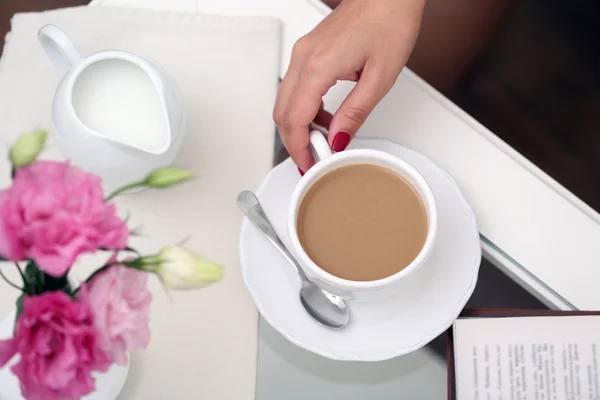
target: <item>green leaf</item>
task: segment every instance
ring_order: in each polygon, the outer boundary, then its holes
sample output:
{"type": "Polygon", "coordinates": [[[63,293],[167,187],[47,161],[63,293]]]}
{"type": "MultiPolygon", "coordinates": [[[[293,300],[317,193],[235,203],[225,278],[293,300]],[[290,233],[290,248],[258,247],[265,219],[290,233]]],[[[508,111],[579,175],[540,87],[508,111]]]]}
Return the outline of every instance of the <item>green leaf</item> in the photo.
{"type": "Polygon", "coordinates": [[[71,292],[70,287],[66,274],[61,277],[56,277],[43,273],[43,291],[64,291],[68,294],[72,293],[71,292]]]}
{"type": "Polygon", "coordinates": [[[25,284],[26,292],[31,295],[37,295],[47,291],[59,291],[61,290],[68,294],[71,294],[71,288],[66,274],[60,277],[55,277],[45,273],[38,268],[32,260],[27,265],[24,272],[25,284]]]}
{"type": "Polygon", "coordinates": [[[25,269],[24,274],[26,281],[26,285],[28,293],[32,295],[41,294],[44,290],[44,275],[42,271],[36,266],[34,262],[30,261],[27,265],[25,269]]]}
{"type": "Polygon", "coordinates": [[[16,312],[14,328],[13,335],[17,333],[16,332],[17,321],[23,312],[23,310],[24,294],[21,294],[18,298],[16,302],[16,312]]]}
{"type": "Polygon", "coordinates": [[[18,297],[18,298],[16,302],[16,316],[17,318],[22,314],[23,310],[24,296],[26,295],[22,294],[18,297]]]}

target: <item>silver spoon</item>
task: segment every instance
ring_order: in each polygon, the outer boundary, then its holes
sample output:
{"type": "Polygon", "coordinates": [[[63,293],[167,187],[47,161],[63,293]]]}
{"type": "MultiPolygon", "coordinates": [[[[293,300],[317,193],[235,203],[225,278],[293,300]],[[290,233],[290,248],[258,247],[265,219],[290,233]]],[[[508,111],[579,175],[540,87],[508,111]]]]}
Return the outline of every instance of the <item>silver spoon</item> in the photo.
{"type": "Polygon", "coordinates": [[[317,285],[310,281],[298,263],[281,241],[268,219],[255,194],[250,191],[242,191],[237,198],[237,205],[242,212],[275,246],[295,268],[302,281],[300,293],[300,300],[306,311],[318,322],[330,328],[344,328],[349,322],[350,318],[350,314],[344,300],[321,289],[317,285]]]}

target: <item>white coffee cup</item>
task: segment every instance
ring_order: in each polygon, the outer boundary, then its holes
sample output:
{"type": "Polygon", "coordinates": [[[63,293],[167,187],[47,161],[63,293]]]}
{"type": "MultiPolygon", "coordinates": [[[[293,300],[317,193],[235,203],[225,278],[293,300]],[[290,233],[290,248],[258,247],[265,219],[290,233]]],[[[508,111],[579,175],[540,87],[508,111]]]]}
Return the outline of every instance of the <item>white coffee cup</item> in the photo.
{"type": "Polygon", "coordinates": [[[435,199],[432,191],[425,179],[421,174],[404,160],[384,152],[368,149],[352,149],[337,153],[333,153],[327,141],[321,132],[315,130],[310,133],[311,150],[316,163],[300,180],[292,195],[288,219],[288,229],[291,242],[291,249],[307,276],[322,289],[347,300],[360,302],[377,301],[391,296],[396,293],[400,281],[422,267],[432,251],[437,231],[437,209],[435,199]],[[399,272],[382,279],[371,281],[352,281],[335,276],[322,269],[312,261],[303,248],[300,242],[297,231],[297,216],[298,210],[304,196],[312,185],[326,174],[338,168],[356,164],[368,164],[380,166],[395,172],[410,182],[422,199],[425,205],[428,217],[428,233],[423,247],[420,252],[410,264],[399,272]]]}

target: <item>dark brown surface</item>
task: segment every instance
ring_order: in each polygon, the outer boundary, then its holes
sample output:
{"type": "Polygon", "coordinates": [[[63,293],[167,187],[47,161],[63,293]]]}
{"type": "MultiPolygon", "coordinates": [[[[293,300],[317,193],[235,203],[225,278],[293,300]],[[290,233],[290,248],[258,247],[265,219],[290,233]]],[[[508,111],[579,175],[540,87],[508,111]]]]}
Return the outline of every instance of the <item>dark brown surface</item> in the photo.
{"type": "MultiPolygon", "coordinates": [[[[11,0],[0,0],[0,34],[3,39],[10,28],[10,20],[14,14],[18,12],[35,11],[40,11],[57,8],[83,5],[88,4],[91,0],[11,0]]],[[[0,54],[3,47],[4,41],[2,40],[0,48],[0,54]]]]}
{"type": "Polygon", "coordinates": [[[520,2],[494,41],[485,50],[451,97],[462,108],[596,210],[600,212],[600,49],[600,1],[529,0],[520,2]]]}
{"type": "Polygon", "coordinates": [[[408,62],[408,66],[439,91],[446,95],[451,94],[457,83],[470,69],[477,57],[504,23],[517,0],[494,0],[490,1],[474,0],[426,0],[421,29],[414,49],[408,62]]]}

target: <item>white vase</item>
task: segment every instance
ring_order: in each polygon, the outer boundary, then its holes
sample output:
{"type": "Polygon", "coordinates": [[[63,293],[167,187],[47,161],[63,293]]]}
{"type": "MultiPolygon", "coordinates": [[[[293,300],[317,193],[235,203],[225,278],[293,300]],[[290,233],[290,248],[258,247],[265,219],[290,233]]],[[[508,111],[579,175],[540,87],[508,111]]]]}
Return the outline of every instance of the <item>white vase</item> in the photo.
{"type": "MultiPolygon", "coordinates": [[[[82,398],[82,400],[115,400],[121,391],[125,383],[130,366],[128,361],[127,366],[114,365],[105,373],[97,373],[93,375],[96,381],[96,391],[82,398]]],[[[19,361],[16,355],[5,367],[0,369],[0,400],[24,400],[21,394],[18,380],[11,371],[10,367],[19,361]]],[[[15,310],[0,323],[0,340],[12,337],[14,328],[15,316],[15,310]]]]}

